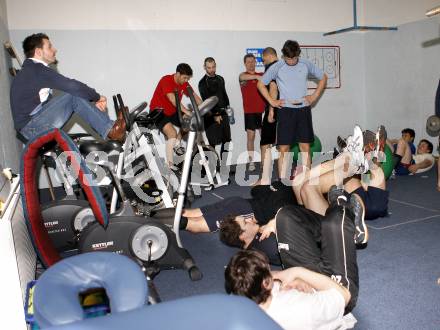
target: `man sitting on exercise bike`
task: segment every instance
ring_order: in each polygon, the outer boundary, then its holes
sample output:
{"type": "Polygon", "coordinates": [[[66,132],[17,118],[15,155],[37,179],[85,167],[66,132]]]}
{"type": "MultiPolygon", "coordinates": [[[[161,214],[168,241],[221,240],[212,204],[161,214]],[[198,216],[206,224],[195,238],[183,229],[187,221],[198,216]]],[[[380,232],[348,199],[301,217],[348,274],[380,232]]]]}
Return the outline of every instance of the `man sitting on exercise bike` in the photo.
{"type": "MultiPolygon", "coordinates": [[[[182,98],[183,94],[187,95],[188,82],[193,74],[192,68],[187,63],[180,63],[176,69],[176,73],[163,76],[157,85],[150,103],[150,111],[153,111],[158,108],[162,108],[164,113],[164,117],[155,124],[165,136],[167,141],[166,152],[167,161],[169,165],[173,165],[173,151],[175,146],[177,146],[181,138],[181,132],[178,134],[174,126],[181,127],[181,126],[176,109],[176,103],[174,91],[178,90],[179,102],[182,98]]],[[[190,110],[183,105],[180,106],[184,115],[190,116],[191,114],[190,110]]],[[[194,97],[198,105],[202,103],[201,98],[194,92],[194,97]]]]}

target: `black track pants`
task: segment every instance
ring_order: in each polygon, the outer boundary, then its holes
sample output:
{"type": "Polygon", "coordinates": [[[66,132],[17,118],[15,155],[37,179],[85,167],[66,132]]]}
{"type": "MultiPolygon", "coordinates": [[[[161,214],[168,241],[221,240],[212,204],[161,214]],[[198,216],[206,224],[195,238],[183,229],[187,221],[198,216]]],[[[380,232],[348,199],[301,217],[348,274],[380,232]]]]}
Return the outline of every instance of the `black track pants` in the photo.
{"type": "Polygon", "coordinates": [[[356,304],[359,285],[358,268],[356,258],[356,248],[354,242],[354,225],[353,216],[345,207],[337,206],[328,209],[324,217],[310,210],[296,206],[286,206],[279,211],[276,217],[278,247],[284,268],[299,266],[327,275],[348,289],[351,294],[351,299],[345,311],[350,312],[356,304]]]}

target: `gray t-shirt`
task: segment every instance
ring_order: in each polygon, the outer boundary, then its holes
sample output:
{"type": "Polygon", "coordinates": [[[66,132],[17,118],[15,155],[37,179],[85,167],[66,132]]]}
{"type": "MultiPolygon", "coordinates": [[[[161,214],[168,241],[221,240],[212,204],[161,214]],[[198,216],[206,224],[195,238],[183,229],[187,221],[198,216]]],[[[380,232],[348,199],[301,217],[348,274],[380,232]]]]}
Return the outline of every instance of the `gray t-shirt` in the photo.
{"type": "Polygon", "coordinates": [[[304,103],[304,98],[307,94],[307,80],[312,76],[319,80],[323,79],[324,73],[321,69],[311,62],[305,59],[300,58],[297,64],[292,66],[287,64],[284,60],[280,60],[269,68],[262,77],[262,82],[267,86],[272,80],[276,81],[281,99],[285,100],[284,107],[295,108],[300,108],[309,105],[304,103]],[[300,104],[291,104],[301,102],[300,104]]]}

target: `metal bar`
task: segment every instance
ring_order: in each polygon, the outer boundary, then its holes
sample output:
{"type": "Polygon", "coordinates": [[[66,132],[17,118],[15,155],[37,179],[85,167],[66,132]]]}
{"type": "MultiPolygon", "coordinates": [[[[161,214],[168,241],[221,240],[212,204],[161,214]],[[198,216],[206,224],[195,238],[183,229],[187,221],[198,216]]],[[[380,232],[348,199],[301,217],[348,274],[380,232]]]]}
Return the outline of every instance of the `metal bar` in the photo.
{"type": "MultiPolygon", "coordinates": [[[[353,26],[348,28],[344,28],[342,29],[329,32],[323,34],[323,36],[327,36],[346,32],[355,31],[366,31],[370,30],[381,31],[385,31],[389,30],[394,31],[399,29],[396,27],[387,27],[365,26],[358,26],[357,23],[357,0],[353,0],[353,26]]],[[[427,17],[429,12],[431,16],[440,13],[440,7],[436,8],[434,8],[426,13],[427,17]],[[430,12],[435,11],[432,13],[430,12]]]]}
{"type": "Polygon", "coordinates": [[[429,17],[439,14],[440,14],[440,6],[433,8],[429,10],[424,14],[428,17],[429,17]]]}
{"type": "Polygon", "coordinates": [[[396,27],[388,27],[370,26],[359,26],[355,29],[358,30],[363,30],[361,31],[370,30],[398,30],[398,28],[396,27]]]}
{"type": "Polygon", "coordinates": [[[325,36],[337,34],[345,32],[347,32],[355,30],[355,28],[354,27],[350,27],[348,28],[344,28],[342,29],[329,32],[323,34],[323,36],[325,36]]]}
{"type": "Polygon", "coordinates": [[[353,27],[356,28],[357,26],[357,0],[353,0],[353,27]]]}
{"type": "Polygon", "coordinates": [[[369,31],[367,30],[376,31],[385,31],[387,30],[394,31],[399,29],[396,27],[386,27],[366,26],[358,26],[356,27],[351,27],[325,33],[322,35],[325,36],[332,35],[346,32],[353,31],[369,31]]]}
{"type": "Polygon", "coordinates": [[[185,194],[187,186],[191,163],[192,154],[193,148],[195,144],[195,140],[197,133],[194,131],[190,131],[188,135],[187,150],[185,156],[180,185],[178,191],[178,197],[174,219],[173,230],[176,236],[176,240],[179,247],[183,247],[180,237],[180,222],[183,209],[183,206],[185,198],[185,194]]]}

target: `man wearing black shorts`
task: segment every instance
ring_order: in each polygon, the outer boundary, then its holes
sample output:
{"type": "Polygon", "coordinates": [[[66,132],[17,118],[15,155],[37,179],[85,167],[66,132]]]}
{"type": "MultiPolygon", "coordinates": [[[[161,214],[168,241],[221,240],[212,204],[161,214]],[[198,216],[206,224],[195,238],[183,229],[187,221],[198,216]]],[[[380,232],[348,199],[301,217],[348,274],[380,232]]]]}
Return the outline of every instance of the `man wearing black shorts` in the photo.
{"type": "Polygon", "coordinates": [[[263,74],[255,71],[256,61],[254,54],[246,54],[244,57],[244,63],[246,70],[239,75],[240,86],[243,100],[244,118],[245,129],[247,134],[247,148],[249,160],[249,170],[251,171],[255,170],[254,157],[254,151],[255,131],[261,129],[262,121],[262,114],[264,111],[266,106],[266,102],[257,89],[257,84],[262,75],[263,74]]]}
{"type": "MultiPolygon", "coordinates": [[[[176,73],[162,77],[155,90],[150,103],[150,111],[153,111],[158,108],[163,108],[164,116],[156,124],[159,129],[164,133],[167,141],[167,160],[169,165],[173,164],[173,149],[178,143],[181,137],[181,133],[178,134],[174,126],[181,127],[176,110],[175,90],[178,90],[179,102],[182,98],[183,94],[187,95],[187,87],[190,86],[188,82],[192,76],[193,72],[191,67],[185,63],[180,63],[176,69],[176,73]]],[[[182,111],[185,115],[191,115],[190,111],[183,105],[181,105],[182,111]]],[[[201,98],[194,92],[194,96],[197,104],[201,104],[202,102],[201,98]]]]}
{"type": "MultiPolygon", "coordinates": [[[[276,110],[269,104],[267,104],[265,110],[263,117],[260,142],[261,158],[261,174],[260,183],[267,184],[271,181],[270,178],[272,174],[272,166],[271,147],[276,143],[276,110]]],[[[268,47],[263,50],[262,57],[266,72],[271,66],[278,61],[276,50],[272,47],[268,47]]],[[[275,81],[271,81],[267,87],[270,95],[274,99],[278,99],[278,90],[275,81]]]]}
{"type": "Polygon", "coordinates": [[[311,164],[310,145],[314,139],[314,135],[312,121],[311,106],[316,102],[324,90],[327,80],[326,74],[319,68],[310,61],[300,58],[299,57],[301,50],[297,41],[287,40],[282,48],[283,60],[278,62],[270,67],[265,73],[257,85],[259,90],[266,100],[274,107],[282,107],[278,112],[277,129],[277,143],[280,154],[278,161],[279,178],[283,178],[287,177],[286,168],[283,164],[285,155],[290,149],[290,145],[297,142],[299,146],[300,151],[305,153],[303,158],[303,162],[306,167],[310,168],[311,164]],[[280,100],[274,100],[270,95],[265,85],[269,84],[272,80],[276,81],[280,94],[280,100]],[[317,88],[313,94],[307,96],[307,80],[310,74],[319,80],[317,88]]]}

